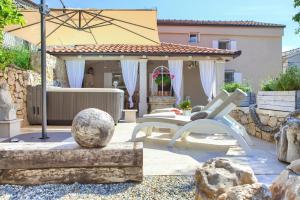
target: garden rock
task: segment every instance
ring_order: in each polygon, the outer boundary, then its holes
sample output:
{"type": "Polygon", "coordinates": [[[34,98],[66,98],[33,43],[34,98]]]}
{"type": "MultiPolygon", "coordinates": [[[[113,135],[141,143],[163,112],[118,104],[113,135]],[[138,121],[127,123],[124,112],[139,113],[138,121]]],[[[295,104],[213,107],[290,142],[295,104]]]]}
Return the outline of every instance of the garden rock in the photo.
{"type": "Polygon", "coordinates": [[[114,121],[112,117],[107,113],[103,111],[94,108],[90,108],[82,111],[77,114],[74,119],[72,125],[72,135],[77,143],[81,146],[89,148],[102,147],[106,146],[112,138],[114,131],[114,121]]]}
{"type": "Polygon", "coordinates": [[[11,95],[9,91],[9,88],[6,82],[2,82],[1,84],[0,82],[0,121],[4,121],[15,120],[16,118],[16,110],[14,105],[12,99],[11,95]]]}
{"type": "Polygon", "coordinates": [[[287,168],[295,173],[300,174],[300,159],[296,160],[292,162],[291,163],[287,168]]]}
{"type": "Polygon", "coordinates": [[[256,184],[249,184],[232,187],[228,189],[229,190],[218,197],[218,200],[271,200],[271,193],[268,188],[268,187],[264,185],[259,183],[254,183],[256,184]]]}
{"type": "Polygon", "coordinates": [[[300,176],[291,171],[287,169],[288,170],[284,170],[275,180],[272,184],[270,188],[270,189],[272,193],[272,199],[275,200],[299,200],[300,198],[300,176]]]}
{"type": "Polygon", "coordinates": [[[296,118],[291,118],[287,120],[286,124],[282,127],[281,128],[280,132],[275,136],[277,145],[277,156],[280,161],[289,162],[289,163],[295,160],[300,159],[300,119],[296,118]]]}
{"type": "Polygon", "coordinates": [[[253,172],[250,168],[235,164],[226,159],[211,159],[205,163],[202,167],[197,169],[195,174],[196,184],[196,200],[216,200],[219,196],[227,191],[230,187],[247,184],[252,184],[258,182],[253,172]]]}

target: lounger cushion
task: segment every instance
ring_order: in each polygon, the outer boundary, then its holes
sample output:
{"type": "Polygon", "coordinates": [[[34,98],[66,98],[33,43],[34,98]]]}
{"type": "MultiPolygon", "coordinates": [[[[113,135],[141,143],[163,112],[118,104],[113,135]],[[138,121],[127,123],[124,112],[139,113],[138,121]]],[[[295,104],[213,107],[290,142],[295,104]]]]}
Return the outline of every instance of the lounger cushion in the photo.
{"type": "Polygon", "coordinates": [[[204,106],[198,105],[193,107],[191,112],[194,113],[194,112],[198,112],[203,110],[204,106]]]}
{"type": "Polygon", "coordinates": [[[175,124],[179,126],[183,126],[190,122],[191,122],[190,117],[188,116],[178,116],[178,114],[175,118],[171,118],[155,117],[157,118],[151,117],[149,118],[145,117],[137,119],[137,123],[152,122],[157,122],[166,123],[175,124]]]}
{"type": "Polygon", "coordinates": [[[159,117],[170,118],[175,118],[176,116],[177,115],[173,112],[163,112],[159,113],[155,113],[147,114],[143,115],[143,118],[155,118],[159,117]]]}
{"type": "Polygon", "coordinates": [[[196,112],[191,115],[191,120],[194,121],[199,119],[203,119],[207,118],[208,114],[208,112],[204,111],[199,111],[201,112],[196,112]]]}

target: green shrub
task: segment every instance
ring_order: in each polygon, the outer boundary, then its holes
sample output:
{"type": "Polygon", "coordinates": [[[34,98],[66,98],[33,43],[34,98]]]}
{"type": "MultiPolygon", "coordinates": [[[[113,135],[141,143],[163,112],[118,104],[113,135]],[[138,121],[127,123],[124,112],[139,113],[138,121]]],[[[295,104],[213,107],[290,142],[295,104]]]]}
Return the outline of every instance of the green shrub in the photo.
{"type": "Polygon", "coordinates": [[[171,84],[171,80],[170,76],[166,74],[162,75],[161,74],[157,76],[155,80],[155,83],[158,85],[162,85],[163,82],[163,86],[166,86],[171,84]]]}
{"type": "Polygon", "coordinates": [[[185,110],[191,110],[192,109],[191,102],[190,100],[185,100],[181,102],[178,106],[180,109],[185,110]]]}
{"type": "Polygon", "coordinates": [[[232,83],[225,83],[225,86],[224,84],[223,89],[230,93],[236,91],[234,90],[239,89],[245,92],[251,92],[251,88],[248,84],[232,83]]]}
{"type": "Polygon", "coordinates": [[[12,64],[21,69],[25,69],[26,70],[31,69],[30,60],[31,53],[30,52],[27,48],[20,47],[17,47],[13,48],[0,48],[0,69],[2,70],[12,64]]]}
{"type": "Polygon", "coordinates": [[[282,73],[277,77],[263,82],[261,87],[262,91],[285,91],[300,90],[300,69],[296,67],[289,67],[285,73],[282,73]]]}

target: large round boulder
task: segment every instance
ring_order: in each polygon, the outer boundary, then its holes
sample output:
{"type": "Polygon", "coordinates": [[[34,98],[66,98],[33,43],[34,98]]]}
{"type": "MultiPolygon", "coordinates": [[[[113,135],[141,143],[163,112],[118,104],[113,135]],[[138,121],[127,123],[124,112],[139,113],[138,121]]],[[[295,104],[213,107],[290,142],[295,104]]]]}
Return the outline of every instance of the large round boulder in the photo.
{"type": "Polygon", "coordinates": [[[77,114],[73,120],[72,124],[72,128],[71,132],[75,140],[80,146],[89,148],[102,147],[106,146],[111,139],[113,135],[114,131],[114,121],[112,117],[107,113],[101,110],[93,108],[89,108],[81,111],[77,114]]]}

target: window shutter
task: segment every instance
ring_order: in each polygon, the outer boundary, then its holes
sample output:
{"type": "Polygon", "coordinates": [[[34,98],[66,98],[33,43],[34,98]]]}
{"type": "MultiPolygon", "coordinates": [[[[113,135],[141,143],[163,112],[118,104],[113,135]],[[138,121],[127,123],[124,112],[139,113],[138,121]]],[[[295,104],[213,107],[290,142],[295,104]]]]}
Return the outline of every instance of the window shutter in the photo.
{"type": "Polygon", "coordinates": [[[235,41],[230,41],[230,50],[235,51],[237,50],[237,42],[235,41]]]}
{"type": "Polygon", "coordinates": [[[234,82],[237,83],[242,83],[242,73],[234,72],[234,82]]]}
{"type": "Polygon", "coordinates": [[[219,41],[217,40],[213,40],[212,47],[215,48],[219,48],[219,41]]]}

